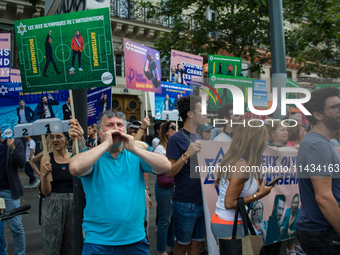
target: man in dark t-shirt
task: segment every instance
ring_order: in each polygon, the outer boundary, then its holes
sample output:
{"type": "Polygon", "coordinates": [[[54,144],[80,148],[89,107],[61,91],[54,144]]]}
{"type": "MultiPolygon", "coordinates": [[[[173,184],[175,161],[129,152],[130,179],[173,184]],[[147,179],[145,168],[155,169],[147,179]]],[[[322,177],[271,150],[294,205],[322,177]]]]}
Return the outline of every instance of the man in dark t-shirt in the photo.
{"type": "Polygon", "coordinates": [[[335,87],[326,87],[312,92],[310,101],[304,104],[305,108],[313,115],[306,116],[307,120],[313,125],[311,131],[303,138],[298,151],[296,171],[298,172],[300,197],[301,197],[301,206],[296,225],[298,238],[304,251],[308,254],[340,254],[340,160],[329,140],[331,139],[334,133],[340,129],[340,107],[339,90],[335,87]]]}
{"type": "Polygon", "coordinates": [[[190,175],[190,167],[198,166],[197,154],[200,150],[201,146],[196,140],[202,139],[196,132],[198,126],[204,125],[205,121],[201,113],[201,105],[200,98],[196,96],[188,96],[181,98],[178,102],[178,108],[179,114],[184,123],[183,129],[171,136],[167,144],[166,154],[172,165],[171,169],[167,175],[170,178],[174,177],[175,185],[175,191],[172,199],[173,205],[173,217],[174,221],[176,242],[173,254],[184,255],[189,248],[189,254],[198,255],[205,239],[205,227],[202,194],[200,179],[190,175]]]}

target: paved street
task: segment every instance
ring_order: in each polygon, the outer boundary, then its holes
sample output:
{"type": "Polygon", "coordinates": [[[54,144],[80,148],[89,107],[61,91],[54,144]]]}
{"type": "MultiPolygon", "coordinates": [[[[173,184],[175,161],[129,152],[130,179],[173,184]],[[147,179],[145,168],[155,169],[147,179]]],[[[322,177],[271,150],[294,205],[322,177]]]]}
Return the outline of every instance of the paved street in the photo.
{"type": "MultiPolygon", "coordinates": [[[[21,199],[21,205],[27,204],[31,204],[30,215],[23,215],[22,219],[26,236],[26,255],[42,255],[42,247],[41,228],[39,224],[38,213],[39,198],[38,197],[38,188],[33,189],[24,189],[24,195],[21,199]]],[[[158,255],[155,249],[156,245],[156,233],[155,229],[156,227],[155,223],[156,213],[156,204],[154,190],[155,176],[150,174],[149,176],[149,180],[152,192],[152,200],[154,205],[150,212],[149,240],[151,245],[150,254],[153,255],[158,255]]],[[[8,248],[8,254],[13,255],[14,253],[13,240],[9,228],[5,223],[5,230],[9,247],[8,248]]],[[[28,184],[28,178],[23,172],[19,174],[20,176],[21,182],[23,186],[28,184]]],[[[287,254],[285,251],[287,246],[283,243],[281,251],[281,255],[287,254]]]]}

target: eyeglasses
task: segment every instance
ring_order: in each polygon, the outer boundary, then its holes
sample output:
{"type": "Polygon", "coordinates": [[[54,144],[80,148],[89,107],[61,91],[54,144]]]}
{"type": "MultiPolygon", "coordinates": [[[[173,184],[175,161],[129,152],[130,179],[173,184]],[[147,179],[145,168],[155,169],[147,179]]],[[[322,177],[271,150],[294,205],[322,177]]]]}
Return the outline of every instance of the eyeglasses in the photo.
{"type": "Polygon", "coordinates": [[[325,109],[330,108],[331,109],[335,112],[337,113],[340,112],[340,104],[336,104],[328,107],[323,108],[325,109]]]}
{"type": "Polygon", "coordinates": [[[169,129],[176,130],[176,126],[170,126],[169,129]]]}

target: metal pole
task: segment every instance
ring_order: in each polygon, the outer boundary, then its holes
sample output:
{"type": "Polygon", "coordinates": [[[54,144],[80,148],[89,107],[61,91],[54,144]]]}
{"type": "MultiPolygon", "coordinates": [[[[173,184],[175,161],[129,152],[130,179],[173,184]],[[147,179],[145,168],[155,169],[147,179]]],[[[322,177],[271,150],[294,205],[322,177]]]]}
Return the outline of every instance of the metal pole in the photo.
{"type": "MultiPolygon", "coordinates": [[[[76,177],[73,177],[74,206],[74,216],[75,250],[75,255],[82,255],[83,239],[82,232],[83,212],[85,205],[85,196],[80,179],[76,177]]],[[[79,89],[73,90],[73,94],[75,105],[74,103],[74,108],[77,120],[81,126],[84,130],[84,137],[87,138],[87,89],[79,89]]]]}
{"type": "Polygon", "coordinates": [[[269,0],[269,10],[270,32],[271,53],[272,67],[272,88],[275,87],[278,89],[277,100],[278,98],[278,103],[277,108],[273,115],[274,115],[274,119],[282,119],[281,112],[281,88],[286,86],[286,80],[287,76],[286,63],[285,40],[284,36],[283,15],[282,4],[282,0],[269,0]]]}

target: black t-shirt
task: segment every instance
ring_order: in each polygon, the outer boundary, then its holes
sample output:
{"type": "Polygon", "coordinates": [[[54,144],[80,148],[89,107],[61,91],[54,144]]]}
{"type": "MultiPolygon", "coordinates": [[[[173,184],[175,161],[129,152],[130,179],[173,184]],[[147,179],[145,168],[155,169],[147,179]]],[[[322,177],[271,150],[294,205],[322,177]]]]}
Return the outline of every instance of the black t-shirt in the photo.
{"type": "MultiPolygon", "coordinates": [[[[197,153],[188,160],[188,161],[174,178],[175,186],[175,191],[173,197],[173,201],[192,203],[200,203],[203,201],[202,199],[201,182],[200,178],[190,178],[190,166],[198,166],[197,153]]],[[[201,137],[197,134],[192,134],[182,128],[183,132],[187,137],[184,136],[181,132],[177,132],[171,136],[167,144],[166,153],[167,158],[172,159],[178,160],[182,155],[182,154],[186,152],[188,148],[190,143],[188,139],[190,137],[191,142],[195,142],[197,140],[201,140],[201,137]]]]}
{"type": "Polygon", "coordinates": [[[73,176],[70,174],[69,169],[69,164],[59,164],[55,162],[54,158],[53,153],[50,153],[51,160],[50,162],[52,166],[52,173],[53,181],[51,182],[52,190],[51,192],[58,193],[73,193],[73,176]]]}

